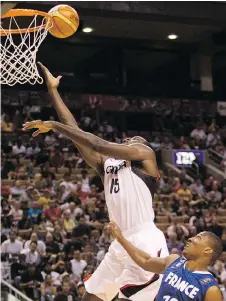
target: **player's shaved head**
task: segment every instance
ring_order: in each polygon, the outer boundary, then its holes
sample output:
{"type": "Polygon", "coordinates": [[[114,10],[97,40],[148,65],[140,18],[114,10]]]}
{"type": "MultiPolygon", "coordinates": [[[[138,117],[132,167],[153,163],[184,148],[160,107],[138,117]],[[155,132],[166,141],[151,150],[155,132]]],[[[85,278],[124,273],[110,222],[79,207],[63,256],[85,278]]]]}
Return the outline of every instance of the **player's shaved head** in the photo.
{"type": "Polygon", "coordinates": [[[145,140],[144,142],[143,140],[143,144],[149,147],[151,147],[151,146],[149,142],[145,140]]]}
{"type": "Polygon", "coordinates": [[[140,136],[135,136],[131,138],[125,138],[123,141],[124,144],[129,144],[140,143],[145,145],[149,147],[150,147],[150,143],[144,138],[140,136]]]}
{"type": "Polygon", "coordinates": [[[213,250],[212,257],[212,263],[214,263],[221,255],[223,251],[223,245],[222,241],[218,236],[211,232],[205,231],[206,232],[202,232],[202,236],[206,237],[208,240],[208,246],[213,250]]]}
{"type": "Polygon", "coordinates": [[[220,238],[213,233],[211,232],[205,231],[200,233],[193,237],[189,238],[187,243],[183,251],[183,253],[184,257],[188,260],[199,260],[201,257],[208,264],[214,264],[214,263],[220,256],[223,250],[223,244],[220,238]]]}

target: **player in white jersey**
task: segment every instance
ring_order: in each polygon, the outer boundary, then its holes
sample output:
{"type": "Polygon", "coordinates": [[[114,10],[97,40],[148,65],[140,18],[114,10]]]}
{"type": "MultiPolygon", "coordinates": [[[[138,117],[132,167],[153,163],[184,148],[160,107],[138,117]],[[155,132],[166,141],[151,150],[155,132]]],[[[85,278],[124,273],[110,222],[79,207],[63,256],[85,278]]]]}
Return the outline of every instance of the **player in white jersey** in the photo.
{"type": "MultiPolygon", "coordinates": [[[[63,102],[57,90],[60,81],[60,77],[54,78],[50,72],[42,65],[40,64],[45,76],[50,97],[62,123],[56,122],[49,122],[35,121],[29,122],[24,125],[24,130],[35,128],[39,129],[33,135],[34,137],[41,133],[45,133],[51,130],[55,130],[61,133],[73,141],[86,162],[92,167],[99,172],[104,184],[105,196],[110,218],[113,221],[119,226],[124,236],[134,245],[148,254],[152,256],[167,257],[168,251],[164,235],[154,224],[153,197],[158,173],[155,154],[149,146],[148,142],[141,137],[135,137],[127,140],[122,144],[110,143],[92,134],[82,131],[78,126],[76,121],[63,102]]],[[[113,241],[105,257],[93,275],[85,282],[86,292],[82,301],[110,301],[119,293],[119,300],[150,301],[154,300],[159,289],[161,276],[145,271],[136,265],[117,241],[113,241]]]]}

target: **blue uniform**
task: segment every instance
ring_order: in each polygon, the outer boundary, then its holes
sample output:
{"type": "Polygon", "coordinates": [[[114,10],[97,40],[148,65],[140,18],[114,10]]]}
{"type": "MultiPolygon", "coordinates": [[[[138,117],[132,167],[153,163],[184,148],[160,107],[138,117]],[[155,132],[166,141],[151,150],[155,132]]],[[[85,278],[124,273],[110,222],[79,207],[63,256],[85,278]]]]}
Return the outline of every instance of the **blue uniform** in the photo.
{"type": "Polygon", "coordinates": [[[212,274],[207,271],[189,271],[186,267],[186,259],[182,257],[179,257],[167,268],[162,279],[162,283],[155,301],[192,301],[190,300],[199,301],[203,301],[206,293],[209,288],[217,285],[215,280],[212,274]]]}

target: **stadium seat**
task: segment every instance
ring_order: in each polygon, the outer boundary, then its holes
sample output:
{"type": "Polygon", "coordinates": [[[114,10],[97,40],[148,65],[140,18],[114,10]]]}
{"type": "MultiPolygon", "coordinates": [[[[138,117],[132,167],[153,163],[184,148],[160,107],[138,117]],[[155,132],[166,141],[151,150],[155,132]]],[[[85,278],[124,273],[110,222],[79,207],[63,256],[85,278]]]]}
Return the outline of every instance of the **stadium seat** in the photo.
{"type": "Polygon", "coordinates": [[[167,216],[157,216],[156,218],[156,222],[162,224],[170,222],[169,221],[169,217],[167,216]]]}
{"type": "Polygon", "coordinates": [[[1,181],[3,187],[4,186],[11,186],[9,187],[13,186],[13,185],[15,181],[16,180],[12,180],[4,179],[1,181]]]}
{"type": "Polygon", "coordinates": [[[63,174],[57,174],[59,173],[55,174],[56,180],[60,180],[63,179],[63,174]]]}
{"type": "Polygon", "coordinates": [[[186,218],[185,216],[171,216],[171,221],[173,222],[180,223],[184,223],[186,218]]]}
{"type": "Polygon", "coordinates": [[[158,227],[161,231],[166,232],[167,228],[171,225],[168,223],[156,223],[157,229],[158,227]]]}
{"type": "Polygon", "coordinates": [[[56,172],[56,168],[55,167],[51,167],[50,166],[49,171],[55,174],[56,172]]]}
{"type": "Polygon", "coordinates": [[[20,159],[20,164],[27,166],[31,163],[31,160],[29,159],[20,159]]]}
{"type": "Polygon", "coordinates": [[[217,219],[218,222],[221,223],[226,223],[226,216],[218,216],[217,219]]]}
{"type": "Polygon", "coordinates": [[[78,175],[76,174],[72,174],[71,176],[71,180],[74,181],[78,180],[78,175]]]}
{"type": "Polygon", "coordinates": [[[21,186],[26,187],[27,187],[27,186],[29,182],[28,180],[20,180],[21,186]]]}
{"type": "Polygon", "coordinates": [[[41,172],[41,168],[39,167],[34,167],[34,171],[37,173],[40,173],[41,172]]]}
{"type": "Polygon", "coordinates": [[[69,172],[69,168],[64,167],[62,168],[58,168],[57,171],[59,174],[64,174],[69,172]]]}
{"type": "Polygon", "coordinates": [[[218,209],[218,215],[221,216],[225,216],[226,218],[226,209],[218,209]]]}

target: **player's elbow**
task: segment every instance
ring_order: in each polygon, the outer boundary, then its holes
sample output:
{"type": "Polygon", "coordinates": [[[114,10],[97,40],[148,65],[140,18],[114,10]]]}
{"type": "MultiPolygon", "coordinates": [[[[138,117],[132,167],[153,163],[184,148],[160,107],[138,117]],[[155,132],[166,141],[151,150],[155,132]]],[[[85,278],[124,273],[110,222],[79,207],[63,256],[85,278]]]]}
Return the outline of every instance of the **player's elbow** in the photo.
{"type": "Polygon", "coordinates": [[[147,260],[146,259],[145,265],[146,266],[142,268],[145,270],[153,273],[160,274],[164,274],[166,266],[165,265],[165,260],[164,262],[161,258],[159,261],[159,258],[157,259],[158,261],[157,263],[156,260],[152,258],[151,258],[147,260]]]}
{"type": "Polygon", "coordinates": [[[146,159],[146,158],[139,150],[135,149],[131,149],[127,152],[126,157],[127,157],[126,159],[130,161],[142,161],[146,159]]]}
{"type": "Polygon", "coordinates": [[[70,118],[67,119],[63,118],[62,121],[65,125],[70,126],[72,128],[78,129],[78,126],[75,120],[76,119],[70,118]]]}
{"type": "Polygon", "coordinates": [[[114,149],[112,147],[111,143],[107,141],[103,140],[104,141],[92,142],[92,150],[93,150],[98,153],[104,155],[110,156],[114,156],[115,155],[114,153],[114,149]]]}
{"type": "Polygon", "coordinates": [[[102,154],[107,155],[111,155],[111,150],[110,143],[106,141],[99,141],[101,142],[97,141],[99,142],[92,142],[91,145],[91,149],[96,152],[102,154]]]}
{"type": "Polygon", "coordinates": [[[142,267],[145,271],[152,272],[153,274],[153,269],[152,264],[151,266],[149,260],[145,261],[145,262],[142,267]]]}
{"type": "Polygon", "coordinates": [[[139,258],[140,259],[135,260],[134,258],[134,260],[138,265],[140,267],[144,270],[147,271],[151,271],[152,273],[152,270],[150,270],[149,261],[150,260],[147,260],[139,258]]]}

